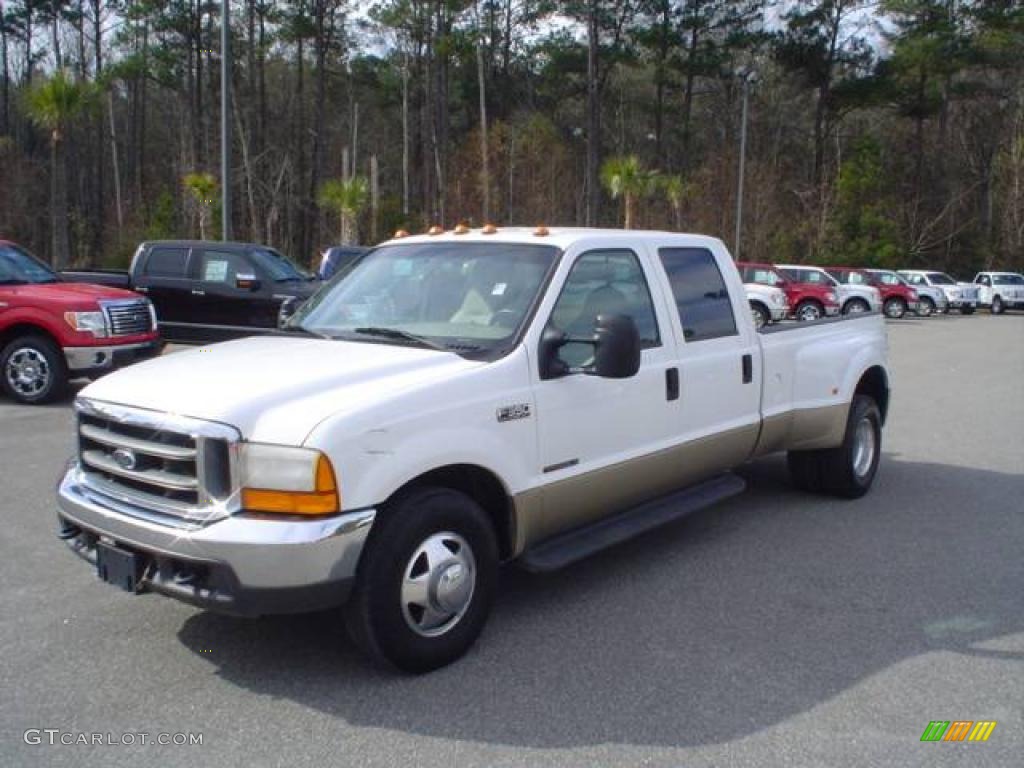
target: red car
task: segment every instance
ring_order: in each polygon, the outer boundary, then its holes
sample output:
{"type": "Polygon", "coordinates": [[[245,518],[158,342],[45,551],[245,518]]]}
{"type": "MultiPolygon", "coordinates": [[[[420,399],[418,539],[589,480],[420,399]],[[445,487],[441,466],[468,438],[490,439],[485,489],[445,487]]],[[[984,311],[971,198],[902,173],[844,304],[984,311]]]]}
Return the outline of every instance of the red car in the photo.
{"type": "Polygon", "coordinates": [[[870,285],[879,291],[884,314],[888,317],[895,318],[903,317],[908,310],[917,314],[921,313],[920,298],[914,289],[897,277],[889,276],[876,271],[849,267],[835,267],[829,266],[824,269],[839,282],[845,284],[870,285]]]}
{"type": "Polygon", "coordinates": [[[764,263],[741,262],[736,265],[740,272],[744,283],[753,283],[778,287],[785,292],[793,317],[801,321],[816,320],[822,317],[836,315],[841,311],[837,295],[830,287],[814,283],[794,282],[786,278],[775,265],[764,263]]]}
{"type": "Polygon", "coordinates": [[[124,364],[156,354],[160,350],[155,313],[149,300],[129,291],[88,284],[65,283],[46,265],[12,242],[0,240],[0,386],[6,394],[23,403],[36,404],[54,400],[64,392],[69,379],[77,377],[96,377],[124,364]]]}

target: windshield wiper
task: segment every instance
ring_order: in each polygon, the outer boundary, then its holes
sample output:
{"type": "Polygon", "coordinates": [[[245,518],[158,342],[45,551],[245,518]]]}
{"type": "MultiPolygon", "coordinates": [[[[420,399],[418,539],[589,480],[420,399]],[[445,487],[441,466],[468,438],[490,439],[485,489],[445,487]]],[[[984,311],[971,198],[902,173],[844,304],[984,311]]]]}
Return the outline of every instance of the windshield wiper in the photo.
{"type": "Polygon", "coordinates": [[[444,345],[440,345],[425,338],[409,332],[398,329],[383,327],[359,327],[352,329],[353,333],[370,336],[408,341],[427,348],[431,348],[440,351],[449,351],[444,345]]]}
{"type": "Polygon", "coordinates": [[[306,328],[300,325],[286,325],[277,329],[280,331],[290,333],[300,333],[314,337],[327,340],[333,340],[334,337],[324,333],[306,328]]]}

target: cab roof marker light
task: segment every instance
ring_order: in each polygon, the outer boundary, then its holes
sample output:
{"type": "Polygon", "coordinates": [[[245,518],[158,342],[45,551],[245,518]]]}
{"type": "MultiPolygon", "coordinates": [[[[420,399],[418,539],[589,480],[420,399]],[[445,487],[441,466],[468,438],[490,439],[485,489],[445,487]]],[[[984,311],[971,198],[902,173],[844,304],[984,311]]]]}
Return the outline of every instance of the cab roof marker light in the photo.
{"type": "Polygon", "coordinates": [[[427,234],[431,236],[441,235],[444,231],[442,227],[438,225],[433,225],[428,229],[427,234]]]}
{"type": "Polygon", "coordinates": [[[470,227],[465,223],[461,223],[457,224],[453,231],[454,235],[462,235],[470,233],[470,227]]]}
{"type": "Polygon", "coordinates": [[[534,236],[541,237],[547,236],[550,234],[549,230],[546,226],[542,225],[538,225],[535,229],[533,233],[534,236]]]}
{"type": "Polygon", "coordinates": [[[404,238],[410,236],[410,234],[407,230],[403,229],[399,229],[393,234],[394,239],[399,239],[404,238]]]}
{"type": "Polygon", "coordinates": [[[481,233],[484,235],[490,235],[498,233],[498,228],[494,224],[488,223],[482,228],[481,233]]]}

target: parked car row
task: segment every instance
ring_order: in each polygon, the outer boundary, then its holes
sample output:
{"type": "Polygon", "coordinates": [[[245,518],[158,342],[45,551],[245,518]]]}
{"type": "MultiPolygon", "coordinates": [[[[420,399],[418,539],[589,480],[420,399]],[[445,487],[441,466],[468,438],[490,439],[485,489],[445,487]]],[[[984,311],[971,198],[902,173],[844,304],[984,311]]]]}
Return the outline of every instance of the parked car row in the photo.
{"type": "Polygon", "coordinates": [[[788,318],[804,322],[831,316],[881,311],[889,319],[900,319],[910,312],[923,317],[956,310],[963,314],[971,314],[979,307],[986,307],[994,314],[1000,314],[1008,309],[1024,309],[1024,275],[1008,272],[979,272],[972,283],[958,281],[946,273],[930,270],[893,270],[836,266],[822,267],[800,265],[741,262],[737,264],[743,280],[755,325],[759,327],[788,318]]]}

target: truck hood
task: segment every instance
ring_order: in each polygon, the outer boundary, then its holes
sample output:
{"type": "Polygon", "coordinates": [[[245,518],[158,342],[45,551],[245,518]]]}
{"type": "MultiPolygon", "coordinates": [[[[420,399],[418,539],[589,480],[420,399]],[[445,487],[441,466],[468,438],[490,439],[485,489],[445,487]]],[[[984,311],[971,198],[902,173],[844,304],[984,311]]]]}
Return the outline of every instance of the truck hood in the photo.
{"type": "Polygon", "coordinates": [[[453,353],[398,345],[270,336],[249,338],[167,354],[108,375],[83,389],[80,397],[154,411],[224,423],[239,429],[245,439],[295,445],[300,445],[322,420],[340,412],[366,409],[397,393],[442,382],[485,363],[466,360],[453,353]]]}
{"type": "Polygon", "coordinates": [[[55,305],[59,304],[70,309],[96,309],[98,300],[139,299],[139,295],[130,291],[93,284],[60,282],[51,283],[3,286],[6,295],[20,302],[37,302],[55,305]]]}

